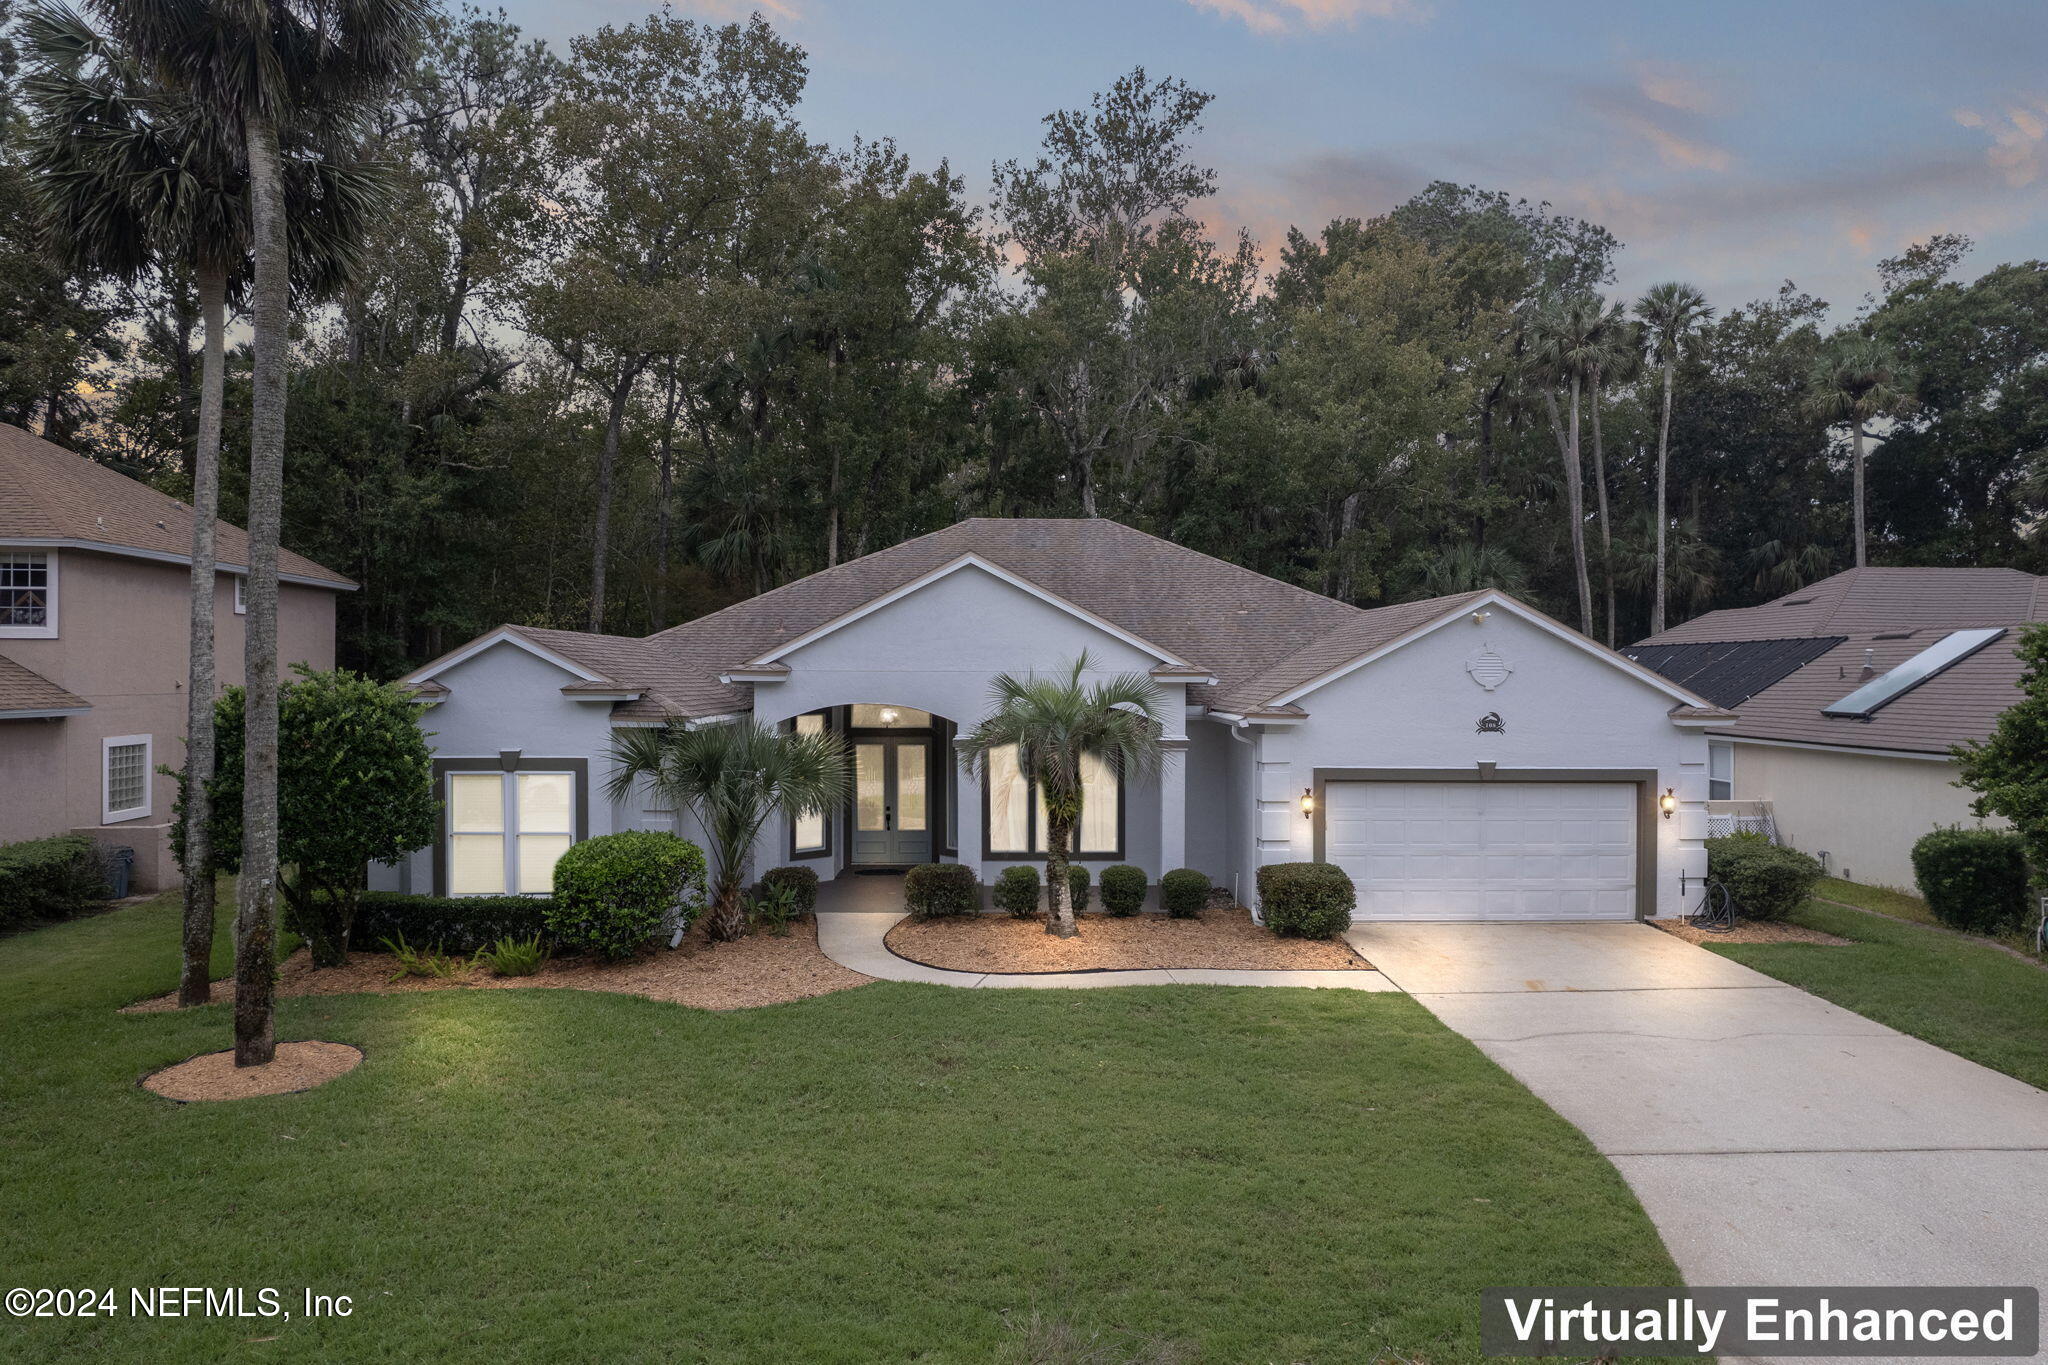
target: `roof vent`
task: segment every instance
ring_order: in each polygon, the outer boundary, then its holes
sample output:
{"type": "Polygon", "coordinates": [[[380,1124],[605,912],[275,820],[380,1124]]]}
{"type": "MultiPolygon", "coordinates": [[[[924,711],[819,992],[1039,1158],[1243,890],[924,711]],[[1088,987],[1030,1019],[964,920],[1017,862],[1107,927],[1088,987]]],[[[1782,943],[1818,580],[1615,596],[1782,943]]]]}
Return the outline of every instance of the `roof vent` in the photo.
{"type": "Polygon", "coordinates": [[[1822,708],[1822,714],[1829,717],[1867,720],[1879,709],[2005,635],[2005,627],[1961,630],[1950,632],[1942,640],[1913,656],[1883,675],[1872,678],[1871,651],[1866,650],[1865,683],[1833,705],[1822,708]]]}
{"type": "Polygon", "coordinates": [[[1800,598],[1787,599],[1778,604],[1784,606],[1797,606],[1810,604],[1815,600],[1811,597],[1804,597],[1800,598]]]}
{"type": "Polygon", "coordinates": [[[1859,681],[1867,682],[1875,676],[1877,672],[1874,661],[1875,648],[1866,648],[1863,652],[1863,659],[1859,674],[1859,681]]]}

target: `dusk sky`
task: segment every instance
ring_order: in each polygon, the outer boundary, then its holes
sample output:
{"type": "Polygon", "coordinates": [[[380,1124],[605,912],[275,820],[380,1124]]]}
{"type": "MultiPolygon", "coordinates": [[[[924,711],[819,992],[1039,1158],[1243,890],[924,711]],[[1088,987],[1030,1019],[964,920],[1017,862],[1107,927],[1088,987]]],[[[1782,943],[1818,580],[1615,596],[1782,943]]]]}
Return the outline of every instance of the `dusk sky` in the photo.
{"type": "MultiPolygon", "coordinates": [[[[822,141],[891,135],[922,167],[948,157],[978,199],[987,196],[990,162],[1035,151],[1042,115],[1082,103],[1136,64],[1215,94],[1197,150],[1219,173],[1219,192],[1203,213],[1216,230],[1247,226],[1270,253],[1288,225],[1383,212],[1437,177],[1506,190],[1603,223],[1625,242],[1616,288],[1632,292],[1665,277],[1696,281],[1720,308],[1772,293],[1787,276],[1849,314],[1877,282],[1874,262],[1935,231],[1966,232],[1979,242],[1965,272],[2048,254],[2048,12],[2040,0],[1793,0],[1633,5],[1479,3],[1474,0],[775,0],[759,4],[682,0],[678,13],[722,20],[758,9],[811,54],[805,124],[822,141]]],[[[573,31],[639,19],[649,7],[626,0],[570,5],[510,0],[511,17],[564,50],[573,31]]]]}

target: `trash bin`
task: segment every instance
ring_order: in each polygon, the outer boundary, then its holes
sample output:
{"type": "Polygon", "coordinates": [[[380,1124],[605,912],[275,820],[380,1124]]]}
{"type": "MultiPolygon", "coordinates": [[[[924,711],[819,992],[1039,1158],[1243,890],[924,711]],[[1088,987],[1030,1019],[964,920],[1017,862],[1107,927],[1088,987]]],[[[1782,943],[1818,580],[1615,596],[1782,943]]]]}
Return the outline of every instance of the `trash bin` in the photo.
{"type": "Polygon", "coordinates": [[[110,898],[116,900],[125,898],[130,894],[131,874],[135,856],[134,848],[126,846],[116,846],[107,850],[106,863],[107,880],[110,898]]]}

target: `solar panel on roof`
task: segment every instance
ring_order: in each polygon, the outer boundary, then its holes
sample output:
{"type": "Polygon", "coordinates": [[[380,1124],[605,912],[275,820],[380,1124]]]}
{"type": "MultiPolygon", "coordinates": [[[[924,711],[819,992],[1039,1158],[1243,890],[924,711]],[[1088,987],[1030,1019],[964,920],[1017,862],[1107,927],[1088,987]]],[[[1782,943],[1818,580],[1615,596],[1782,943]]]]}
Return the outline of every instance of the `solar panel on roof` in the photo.
{"type": "Polygon", "coordinates": [[[1952,631],[1940,641],[1903,662],[1886,673],[1861,686],[1830,706],[1822,708],[1822,714],[1829,717],[1866,719],[1880,708],[1990,644],[2005,633],[2004,627],[1952,631]]]}

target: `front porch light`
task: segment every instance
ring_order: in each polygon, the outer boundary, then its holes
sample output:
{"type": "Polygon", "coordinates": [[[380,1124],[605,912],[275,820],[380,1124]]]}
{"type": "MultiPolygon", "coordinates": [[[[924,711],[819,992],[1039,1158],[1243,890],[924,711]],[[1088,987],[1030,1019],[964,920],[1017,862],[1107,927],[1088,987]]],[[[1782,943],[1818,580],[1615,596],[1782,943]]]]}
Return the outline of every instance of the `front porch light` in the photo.
{"type": "Polygon", "coordinates": [[[1659,798],[1659,806],[1665,819],[1671,819],[1678,805],[1674,789],[1667,787],[1666,791],[1659,798]]]}
{"type": "Polygon", "coordinates": [[[884,725],[892,725],[899,719],[899,713],[894,707],[883,707],[879,713],[879,718],[884,725]]]}
{"type": "Polygon", "coordinates": [[[1300,798],[1300,807],[1304,817],[1312,817],[1315,809],[1315,799],[1312,789],[1305,788],[1300,798]]]}

